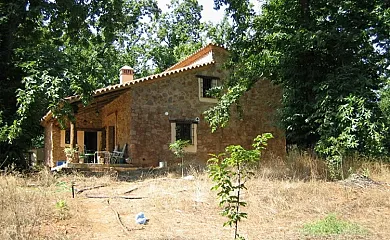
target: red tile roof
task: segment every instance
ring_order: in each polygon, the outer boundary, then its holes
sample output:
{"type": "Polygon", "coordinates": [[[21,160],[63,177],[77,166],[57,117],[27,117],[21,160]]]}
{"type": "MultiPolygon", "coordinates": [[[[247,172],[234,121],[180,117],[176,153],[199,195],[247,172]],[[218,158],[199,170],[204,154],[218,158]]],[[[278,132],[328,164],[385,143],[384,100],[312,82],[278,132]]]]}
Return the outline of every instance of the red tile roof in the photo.
{"type": "MultiPolygon", "coordinates": [[[[165,71],[161,73],[148,76],[143,78],[135,79],[131,81],[125,83],[112,85],[102,88],[95,90],[93,95],[95,96],[124,89],[129,88],[133,85],[138,83],[157,79],[165,77],[179,73],[190,70],[210,65],[215,63],[214,61],[210,61],[205,63],[184,67],[177,69],[169,71],[165,71]]],[[[79,100],[79,96],[75,95],[76,96],[71,96],[64,99],[70,100],[71,102],[79,100]]]]}
{"type": "MultiPolygon", "coordinates": [[[[98,89],[94,91],[93,96],[97,96],[103,94],[114,92],[128,88],[135,84],[143,82],[157,79],[180,73],[186,71],[214,64],[216,62],[213,60],[199,64],[191,65],[197,60],[211,51],[216,48],[221,49],[227,51],[224,47],[213,44],[210,43],[196,52],[189,56],[183,60],[177,63],[166,70],[164,72],[133,80],[125,83],[112,85],[102,88],[98,89]]],[[[80,97],[77,95],[71,96],[64,98],[71,102],[76,102],[80,100],[80,97]]],[[[50,110],[42,119],[42,121],[47,121],[52,117],[52,113],[50,110]]]]}
{"type": "Polygon", "coordinates": [[[213,49],[221,49],[225,51],[227,51],[227,49],[222,46],[210,43],[209,44],[190,55],[186,58],[179,62],[175,64],[166,70],[167,71],[175,70],[176,69],[187,66],[194,62],[200,58],[205,55],[213,49]]]}

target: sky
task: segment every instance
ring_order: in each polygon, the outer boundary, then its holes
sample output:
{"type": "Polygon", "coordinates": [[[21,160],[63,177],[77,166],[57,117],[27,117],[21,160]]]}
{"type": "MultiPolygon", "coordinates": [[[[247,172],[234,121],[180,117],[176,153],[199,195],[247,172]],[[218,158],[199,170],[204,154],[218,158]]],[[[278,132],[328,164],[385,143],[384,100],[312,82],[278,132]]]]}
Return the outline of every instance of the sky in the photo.
{"type": "MultiPolygon", "coordinates": [[[[219,10],[214,10],[214,1],[212,0],[198,0],[198,3],[203,6],[202,17],[202,21],[206,22],[210,21],[214,23],[220,22],[223,18],[224,12],[225,7],[224,7],[219,10]]],[[[157,0],[159,7],[163,10],[161,11],[165,11],[167,10],[167,6],[170,2],[170,0],[157,0]]],[[[261,4],[264,1],[260,0],[250,0],[250,1],[254,6],[255,11],[258,12],[261,4]]]]}
{"type": "MultiPolygon", "coordinates": [[[[223,9],[219,10],[218,11],[213,9],[214,5],[214,1],[212,0],[198,0],[199,4],[204,6],[203,7],[202,16],[202,20],[205,22],[210,21],[214,23],[216,23],[223,19],[224,11],[223,9]]],[[[157,0],[158,2],[159,7],[164,11],[168,10],[167,9],[167,4],[171,3],[170,2],[170,0],[157,0]]]]}

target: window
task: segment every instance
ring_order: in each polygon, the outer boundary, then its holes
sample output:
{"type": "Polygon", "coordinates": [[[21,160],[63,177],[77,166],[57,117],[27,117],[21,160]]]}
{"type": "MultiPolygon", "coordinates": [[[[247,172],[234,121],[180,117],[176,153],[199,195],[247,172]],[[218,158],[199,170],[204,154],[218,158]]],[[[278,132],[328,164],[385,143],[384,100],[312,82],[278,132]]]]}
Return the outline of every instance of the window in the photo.
{"type": "Polygon", "coordinates": [[[176,131],[176,140],[185,140],[183,141],[189,140],[191,145],[193,142],[193,136],[194,134],[192,133],[193,129],[193,127],[191,123],[183,123],[177,122],[176,125],[175,129],[176,131]]]}
{"type": "Polygon", "coordinates": [[[187,152],[196,152],[197,150],[197,122],[196,122],[189,120],[179,120],[177,121],[171,122],[171,141],[172,143],[176,141],[177,140],[189,140],[190,144],[190,145],[183,149],[187,152]]]}
{"type": "MultiPolygon", "coordinates": [[[[61,130],[60,135],[61,133],[61,139],[60,146],[62,147],[66,147],[70,146],[71,140],[71,136],[70,129],[65,129],[67,130],[61,130]]],[[[76,137],[76,144],[78,140],[77,137],[79,135],[77,135],[79,131],[77,131],[76,134],[75,139],[76,137]]]]}
{"type": "Polygon", "coordinates": [[[70,144],[70,130],[68,129],[69,130],[65,130],[65,144],[70,144]]]}
{"type": "Polygon", "coordinates": [[[210,76],[202,76],[198,75],[199,85],[199,100],[205,102],[211,102],[215,103],[218,101],[212,95],[211,97],[209,90],[217,86],[219,86],[219,78],[210,76]]]}

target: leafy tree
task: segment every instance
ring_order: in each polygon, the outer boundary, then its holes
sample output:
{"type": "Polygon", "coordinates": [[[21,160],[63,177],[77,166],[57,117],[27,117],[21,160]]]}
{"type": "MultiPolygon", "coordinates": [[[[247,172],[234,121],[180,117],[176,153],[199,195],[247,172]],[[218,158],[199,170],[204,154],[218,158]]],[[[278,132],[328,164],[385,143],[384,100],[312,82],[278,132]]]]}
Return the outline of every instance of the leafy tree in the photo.
{"type": "MultiPolygon", "coordinates": [[[[152,68],[152,72],[155,73],[163,71],[197,50],[204,45],[206,33],[207,24],[201,22],[201,12],[203,7],[199,4],[197,0],[172,0],[168,6],[168,11],[155,17],[149,25],[147,32],[143,39],[143,46],[142,46],[144,57],[144,64],[149,66],[143,69],[148,69],[152,68]]],[[[149,75],[150,71],[144,73],[149,75]]]]}
{"type": "Polygon", "coordinates": [[[383,143],[385,137],[384,133],[388,131],[388,127],[383,123],[374,118],[376,117],[372,110],[365,107],[365,99],[356,97],[351,95],[343,100],[344,104],[340,105],[338,111],[329,118],[336,119],[339,125],[336,129],[331,121],[323,121],[327,124],[323,124],[319,130],[321,134],[320,140],[316,146],[317,152],[322,153],[326,158],[331,179],[344,178],[343,167],[343,158],[353,151],[357,151],[369,155],[376,155],[386,152],[383,143]]]}
{"type": "Polygon", "coordinates": [[[229,19],[226,14],[221,21],[221,22],[215,24],[209,23],[208,24],[207,38],[211,40],[214,43],[223,46],[228,46],[230,41],[229,36],[233,35],[232,34],[232,27],[229,21],[229,19]]]}
{"type": "MultiPolygon", "coordinates": [[[[230,37],[231,41],[233,76],[226,94],[217,106],[209,111],[211,125],[215,128],[226,123],[229,118],[228,108],[239,100],[239,96],[250,88],[254,83],[263,77],[269,78],[283,87],[283,107],[281,111],[281,117],[289,142],[305,147],[312,147],[319,144],[318,150],[324,150],[329,144],[321,145],[333,138],[348,145],[349,152],[353,150],[368,154],[382,152],[383,139],[375,137],[384,134],[384,120],[378,105],[379,96],[378,91],[384,85],[384,81],[389,75],[390,17],[389,2],[377,0],[347,1],[342,0],[320,1],[300,0],[302,1],[268,0],[262,6],[260,14],[255,14],[248,1],[226,0],[215,0],[216,6],[228,5],[227,12],[233,19],[233,33],[230,37]],[[353,131],[345,131],[346,122],[352,124],[353,131]],[[353,113],[347,113],[343,107],[347,105],[353,113]],[[349,145],[347,139],[355,139],[355,144],[349,145]],[[366,133],[372,133],[373,137],[366,137],[366,133]],[[346,133],[348,137],[338,138],[346,133]],[[357,128],[353,123],[360,123],[357,128]],[[353,118],[346,120],[347,116],[353,118]]],[[[323,154],[328,154],[325,150],[323,154]]]]}
{"type": "Polygon", "coordinates": [[[185,152],[184,148],[188,146],[190,142],[189,140],[183,140],[179,139],[174,142],[170,144],[169,143],[169,148],[172,152],[177,158],[181,159],[181,165],[182,179],[184,176],[184,156],[185,152]]]}
{"type": "Polygon", "coordinates": [[[227,217],[228,221],[224,223],[224,226],[229,225],[230,227],[234,226],[234,239],[245,239],[238,234],[238,224],[243,218],[247,218],[247,213],[241,211],[240,208],[244,207],[248,204],[242,200],[242,192],[247,189],[245,185],[246,181],[253,175],[252,169],[260,159],[262,151],[264,150],[267,145],[267,141],[274,137],[269,132],[256,137],[253,144],[254,150],[247,150],[239,145],[231,145],[226,147],[225,152],[217,155],[211,154],[212,158],[208,160],[209,166],[209,177],[216,183],[211,189],[218,191],[217,195],[220,201],[218,204],[224,208],[222,215],[227,217]]]}
{"type": "Polygon", "coordinates": [[[31,139],[40,134],[42,130],[39,125],[40,119],[49,107],[57,115],[69,115],[71,109],[65,105],[62,109],[58,109],[64,97],[71,95],[79,95],[86,104],[90,98],[91,92],[95,89],[116,81],[119,67],[124,64],[120,52],[125,40],[127,45],[133,44],[129,38],[125,38],[124,31],[134,32],[143,16],[148,16],[158,11],[156,2],[152,0],[144,0],[74,1],[70,0],[56,1],[42,0],[26,1],[17,0],[13,1],[1,1],[0,6],[0,56],[2,60],[0,64],[0,117],[1,121],[0,142],[0,160],[5,160],[9,163],[14,162],[20,165],[24,165],[23,151],[31,145],[31,139]]]}

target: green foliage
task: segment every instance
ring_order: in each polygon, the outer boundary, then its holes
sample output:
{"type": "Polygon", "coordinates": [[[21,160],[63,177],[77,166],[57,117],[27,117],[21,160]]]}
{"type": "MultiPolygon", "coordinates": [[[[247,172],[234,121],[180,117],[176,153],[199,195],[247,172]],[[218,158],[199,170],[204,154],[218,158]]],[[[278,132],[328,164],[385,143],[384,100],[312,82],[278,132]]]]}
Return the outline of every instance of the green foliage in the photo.
{"type": "Polygon", "coordinates": [[[131,46],[135,43],[137,35],[129,34],[141,28],[139,23],[144,16],[153,15],[158,9],[154,0],[136,0],[80,1],[64,0],[59,2],[55,1],[28,1],[14,0],[0,3],[1,16],[0,21],[0,83],[0,159],[7,159],[5,166],[14,162],[21,167],[26,167],[26,162],[22,155],[32,144],[31,140],[44,132],[39,123],[42,116],[50,109],[57,116],[71,117],[74,111],[69,111],[69,106],[63,102],[64,97],[71,95],[76,95],[80,96],[84,104],[88,103],[93,90],[111,83],[117,83],[117,76],[118,70],[125,62],[134,64],[135,59],[123,58],[121,52],[124,45],[131,46]]]}
{"type": "Polygon", "coordinates": [[[316,147],[316,151],[325,157],[329,168],[332,179],[343,178],[343,171],[342,167],[344,157],[352,154],[357,151],[371,156],[379,155],[385,153],[384,142],[384,137],[382,133],[387,131],[387,128],[381,119],[374,119],[375,116],[370,108],[367,107],[366,99],[364,99],[351,96],[343,99],[343,104],[339,106],[338,112],[327,114],[319,130],[321,134],[321,137],[316,147]],[[333,127],[335,122],[339,124],[337,127],[333,127]]]}
{"type": "Polygon", "coordinates": [[[33,148],[43,148],[44,146],[44,135],[42,134],[40,135],[38,135],[32,138],[31,141],[32,141],[31,146],[33,148]]]}
{"type": "Polygon", "coordinates": [[[384,87],[382,88],[380,93],[381,97],[379,105],[382,112],[386,118],[389,123],[390,121],[390,87],[389,89],[390,84],[390,80],[388,80],[384,85],[384,87]]]}
{"type": "MultiPolygon", "coordinates": [[[[288,142],[303,147],[313,147],[318,144],[317,150],[339,164],[344,153],[355,151],[366,155],[384,153],[384,136],[388,138],[382,115],[378,105],[379,95],[388,91],[390,44],[388,32],[390,28],[390,10],[388,2],[379,0],[345,1],[341,0],[321,1],[303,1],[269,0],[264,2],[259,13],[253,11],[248,1],[226,0],[215,0],[217,7],[226,5],[228,14],[233,18],[233,30],[230,36],[232,60],[229,66],[234,72],[229,83],[229,88],[243,89],[240,91],[227,91],[221,102],[213,109],[207,112],[213,129],[217,126],[224,126],[229,118],[229,108],[238,101],[237,93],[242,94],[264,76],[283,88],[283,107],[280,111],[282,122],[285,128],[288,142]],[[384,91],[379,92],[382,86],[384,91]]],[[[387,109],[386,101],[383,97],[382,110],[387,109]]]]}
{"type": "Polygon", "coordinates": [[[229,21],[229,18],[225,15],[221,22],[217,23],[214,25],[209,23],[207,27],[208,29],[207,34],[207,38],[211,39],[213,43],[223,46],[228,46],[229,44],[229,37],[232,33],[232,27],[229,21]]]}
{"type": "Polygon", "coordinates": [[[60,182],[56,182],[55,187],[56,185],[56,192],[70,192],[71,190],[70,185],[69,187],[67,183],[63,181],[58,181],[60,182]]]}
{"type": "Polygon", "coordinates": [[[75,154],[78,153],[78,149],[76,148],[69,147],[65,147],[64,150],[65,155],[70,158],[74,158],[75,154]]]}
{"type": "MultiPolygon", "coordinates": [[[[138,49],[139,57],[138,59],[141,63],[143,70],[142,75],[147,75],[153,73],[160,73],[194,52],[203,46],[205,42],[205,38],[208,24],[201,22],[201,12],[203,8],[196,0],[171,0],[168,6],[167,12],[160,13],[150,19],[150,23],[145,28],[145,34],[139,38],[138,49]]],[[[132,51],[127,54],[134,54],[135,51],[132,51]]]]}
{"type": "Polygon", "coordinates": [[[69,210],[70,210],[68,205],[65,200],[60,200],[58,201],[57,201],[55,206],[56,208],[57,218],[61,220],[64,220],[68,218],[69,216],[69,210]]]}
{"type": "Polygon", "coordinates": [[[320,220],[314,223],[305,224],[303,228],[303,231],[305,234],[319,236],[337,235],[346,234],[366,234],[367,232],[366,230],[359,226],[359,225],[338,219],[336,215],[334,214],[329,214],[322,220],[320,220]]]}
{"type": "Polygon", "coordinates": [[[169,145],[169,148],[174,154],[177,158],[182,158],[184,155],[184,148],[189,145],[189,140],[181,140],[179,139],[169,145]]]}
{"type": "Polygon", "coordinates": [[[210,108],[204,112],[206,121],[210,124],[211,129],[214,133],[219,127],[226,127],[230,119],[230,109],[233,104],[239,104],[239,100],[242,95],[247,89],[247,87],[240,84],[237,84],[231,87],[228,87],[226,94],[221,95],[218,99],[218,104],[210,108]]]}
{"type": "Polygon", "coordinates": [[[228,225],[235,228],[234,237],[236,239],[244,239],[238,235],[238,224],[243,218],[247,218],[247,213],[240,211],[240,207],[244,207],[248,204],[242,200],[242,191],[247,189],[245,185],[246,181],[253,175],[252,167],[258,163],[260,159],[261,153],[267,145],[267,141],[273,137],[269,132],[256,137],[253,144],[254,150],[247,150],[239,145],[231,145],[225,148],[225,153],[215,154],[211,154],[212,158],[208,159],[209,167],[209,177],[216,183],[211,189],[217,191],[217,195],[219,199],[219,205],[224,208],[221,214],[229,219],[224,224],[224,226],[228,225]]]}
{"type": "Polygon", "coordinates": [[[184,177],[184,156],[185,152],[184,148],[188,146],[190,143],[190,141],[188,140],[183,140],[179,139],[169,145],[169,148],[177,158],[181,159],[181,165],[182,177],[184,177]]]}

